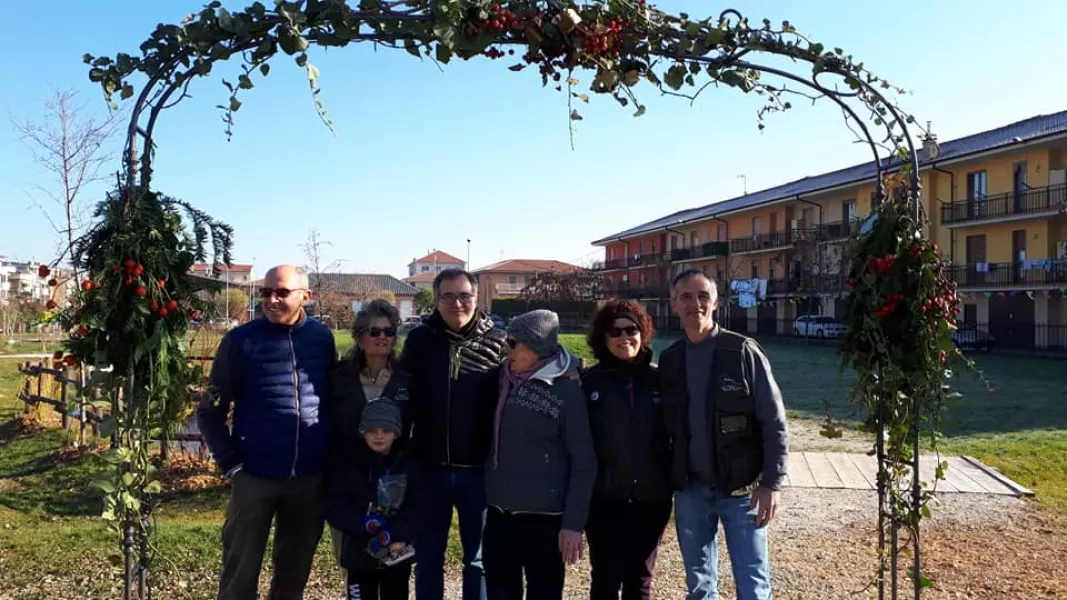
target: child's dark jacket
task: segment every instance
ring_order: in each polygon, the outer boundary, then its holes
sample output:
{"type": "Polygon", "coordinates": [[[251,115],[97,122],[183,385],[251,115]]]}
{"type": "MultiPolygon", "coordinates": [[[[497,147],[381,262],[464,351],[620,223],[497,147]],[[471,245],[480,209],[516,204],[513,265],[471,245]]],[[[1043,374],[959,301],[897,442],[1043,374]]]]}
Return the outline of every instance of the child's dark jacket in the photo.
{"type": "Polygon", "coordinates": [[[386,517],[391,542],[413,544],[421,526],[420,501],[421,471],[402,440],[397,440],[388,456],[373,453],[364,443],[345,445],[346,450],[335,452],[331,458],[325,481],[325,515],[329,524],[343,533],[341,561],[343,567],[353,570],[371,570],[383,568],[382,562],[366,551],[373,536],[364,531],[364,520],[371,506],[380,506],[379,482],[384,476],[395,482],[397,478],[406,479],[406,488],[398,508],[386,517]]]}

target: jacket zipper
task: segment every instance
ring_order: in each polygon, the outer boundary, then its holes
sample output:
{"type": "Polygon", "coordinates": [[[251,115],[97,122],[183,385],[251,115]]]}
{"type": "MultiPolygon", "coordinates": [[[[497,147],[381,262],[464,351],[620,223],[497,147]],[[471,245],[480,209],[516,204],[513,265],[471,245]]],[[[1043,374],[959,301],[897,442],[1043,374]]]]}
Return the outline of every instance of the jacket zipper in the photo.
{"type": "Polygon", "coordinates": [[[628,377],[627,387],[630,405],[629,418],[629,424],[631,439],[631,464],[633,480],[630,495],[631,499],[636,493],[638,484],[637,473],[637,461],[635,444],[636,440],[634,421],[635,405],[635,401],[634,382],[632,377],[628,377]]]}
{"type": "Polygon", "coordinates": [[[292,337],[292,328],[288,333],[288,337],[290,348],[293,371],[294,391],[294,400],[296,411],[296,435],[294,451],[294,457],[291,469],[291,477],[295,479],[299,452],[301,413],[301,407],[299,383],[299,376],[295,351],[295,347],[292,337]]]}
{"type": "Polygon", "coordinates": [[[452,419],[451,402],[451,388],[453,380],[453,372],[454,368],[453,363],[458,358],[453,347],[449,348],[449,367],[447,376],[446,395],[446,466],[452,467],[451,450],[451,423],[452,419]]]}

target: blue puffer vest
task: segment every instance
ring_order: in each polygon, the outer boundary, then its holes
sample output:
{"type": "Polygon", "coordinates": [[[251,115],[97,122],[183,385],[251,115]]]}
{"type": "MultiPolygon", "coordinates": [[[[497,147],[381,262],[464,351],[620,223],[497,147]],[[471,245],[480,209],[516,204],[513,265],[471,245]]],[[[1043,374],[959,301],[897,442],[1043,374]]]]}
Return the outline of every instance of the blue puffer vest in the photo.
{"type": "Polygon", "coordinates": [[[232,354],[242,363],[230,366],[240,380],[233,416],[233,437],[243,458],[243,469],[256,477],[277,478],[312,476],[323,472],[328,441],[327,410],[320,410],[321,399],[327,397],[328,371],[335,359],[335,344],[330,330],[318,321],[306,317],[294,326],[276,325],[265,319],[257,319],[232,331],[232,342],[237,352],[232,354]]]}

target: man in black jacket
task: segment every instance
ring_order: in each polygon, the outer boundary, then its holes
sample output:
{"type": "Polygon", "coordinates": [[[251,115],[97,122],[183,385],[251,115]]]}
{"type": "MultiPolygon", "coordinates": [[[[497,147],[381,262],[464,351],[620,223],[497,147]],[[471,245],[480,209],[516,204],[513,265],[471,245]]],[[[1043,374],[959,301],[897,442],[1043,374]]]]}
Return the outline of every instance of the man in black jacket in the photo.
{"type": "Polygon", "coordinates": [[[678,536],[687,576],[688,600],[711,600],[717,598],[717,523],[722,520],[739,600],[771,600],[771,590],[766,528],[776,517],[781,486],[787,463],[787,426],[782,398],[765,354],[754,340],[719,327],[712,318],[718,303],[716,283],[697,270],[681,272],[672,283],[672,307],[679,316],[686,336],[662,352],[659,364],[660,386],[667,426],[673,438],[672,479],[676,488],[675,513],[678,536]]]}
{"type": "Polygon", "coordinates": [[[423,530],[418,542],[420,558],[416,568],[416,600],[444,600],[444,558],[454,507],[458,514],[460,536],[463,549],[463,600],[485,600],[485,586],[481,555],[482,533],[486,512],[484,466],[491,446],[493,417],[498,394],[499,369],[505,355],[505,331],[494,328],[491,320],[477,308],[477,291],[474,276],[464,270],[448,269],[439,273],[432,284],[437,308],[427,323],[409,333],[400,360],[403,369],[410,374],[409,400],[413,423],[412,434],[417,454],[426,468],[423,530]]]}

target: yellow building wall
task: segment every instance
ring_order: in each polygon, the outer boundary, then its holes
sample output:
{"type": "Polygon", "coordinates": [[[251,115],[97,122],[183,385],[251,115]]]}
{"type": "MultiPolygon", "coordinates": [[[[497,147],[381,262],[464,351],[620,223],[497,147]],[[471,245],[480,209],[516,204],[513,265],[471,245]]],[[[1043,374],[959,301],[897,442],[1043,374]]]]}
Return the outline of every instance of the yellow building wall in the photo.
{"type": "Polygon", "coordinates": [[[967,200],[967,174],[985,170],[987,174],[987,194],[994,195],[1009,192],[1013,190],[1014,164],[1020,161],[1027,161],[1027,182],[1030,187],[1047,187],[1049,179],[1050,150],[1046,149],[1036,149],[977,161],[943,168],[956,174],[956,201],[967,200]]]}
{"type": "Polygon", "coordinates": [[[1026,250],[1026,259],[1037,260],[1050,258],[1049,248],[1054,245],[1049,243],[1049,222],[1033,220],[1017,222],[1001,223],[956,230],[954,261],[960,264],[966,263],[966,237],[985,234],[986,242],[986,262],[1011,262],[1016,259],[1012,255],[1012,239],[1013,231],[1023,229],[1027,231],[1026,250]]]}

